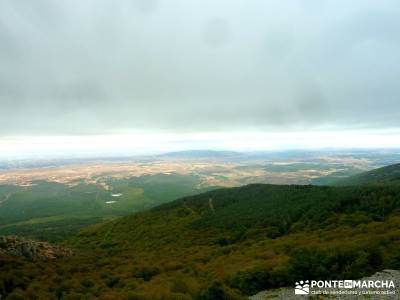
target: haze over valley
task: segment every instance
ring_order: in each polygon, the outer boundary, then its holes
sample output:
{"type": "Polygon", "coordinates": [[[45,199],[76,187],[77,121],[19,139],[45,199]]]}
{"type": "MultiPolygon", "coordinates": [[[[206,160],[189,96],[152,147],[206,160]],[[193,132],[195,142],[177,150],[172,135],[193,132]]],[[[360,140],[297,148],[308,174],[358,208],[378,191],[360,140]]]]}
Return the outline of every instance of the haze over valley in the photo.
{"type": "Polygon", "coordinates": [[[280,0],[184,0],[75,0],[61,1],[39,0],[0,0],[0,300],[263,300],[336,299],[400,299],[400,285],[400,6],[397,0],[280,0]],[[390,286],[357,287],[354,282],[391,282],[390,286]],[[326,288],[332,282],[343,282],[345,287],[326,288]]]}

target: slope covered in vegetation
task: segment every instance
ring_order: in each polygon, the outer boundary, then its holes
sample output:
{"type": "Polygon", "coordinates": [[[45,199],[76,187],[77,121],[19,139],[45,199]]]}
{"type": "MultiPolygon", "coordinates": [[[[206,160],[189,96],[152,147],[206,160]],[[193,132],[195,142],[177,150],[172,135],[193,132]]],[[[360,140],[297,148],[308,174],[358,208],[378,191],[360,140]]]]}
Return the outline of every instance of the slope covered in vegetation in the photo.
{"type": "Polygon", "coordinates": [[[45,299],[239,299],[265,289],[282,286],[291,286],[295,280],[308,278],[329,279],[358,278],[386,268],[400,269],[400,186],[328,187],[302,186],[250,185],[238,188],[222,189],[180,199],[153,209],[87,228],[64,245],[74,250],[75,256],[48,262],[33,262],[2,255],[0,259],[2,269],[0,281],[0,294],[8,295],[9,299],[34,299],[38,295],[45,299]]]}
{"type": "Polygon", "coordinates": [[[184,196],[196,194],[212,189],[212,187],[199,187],[200,179],[194,175],[164,174],[154,174],[128,178],[108,178],[105,183],[108,189],[100,185],[82,182],[72,186],[55,182],[37,181],[30,186],[0,186],[0,235],[21,235],[49,241],[60,241],[76,233],[83,227],[116,217],[143,210],[184,196]]]}
{"type": "Polygon", "coordinates": [[[343,186],[348,185],[356,185],[379,184],[389,184],[391,185],[396,184],[400,184],[400,163],[391,165],[376,169],[363,173],[339,180],[334,183],[335,185],[339,185],[343,186]]]}

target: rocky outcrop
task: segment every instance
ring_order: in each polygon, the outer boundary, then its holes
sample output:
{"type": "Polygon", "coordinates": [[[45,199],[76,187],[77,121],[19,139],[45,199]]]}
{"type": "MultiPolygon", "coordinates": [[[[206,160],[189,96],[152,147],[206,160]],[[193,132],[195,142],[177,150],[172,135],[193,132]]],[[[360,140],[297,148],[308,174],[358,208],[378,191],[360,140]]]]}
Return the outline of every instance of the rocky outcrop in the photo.
{"type": "MultiPolygon", "coordinates": [[[[383,290],[388,290],[392,293],[386,294],[379,294],[357,295],[324,295],[319,297],[315,295],[294,295],[294,287],[290,288],[283,288],[263,291],[253,296],[249,297],[250,300],[283,300],[316,299],[329,299],[352,300],[366,299],[375,300],[383,300],[381,299],[390,300],[396,300],[400,299],[400,271],[396,270],[384,270],[376,273],[374,275],[360,279],[360,280],[369,281],[369,280],[374,281],[387,281],[385,280],[393,281],[395,285],[395,289],[380,289],[383,290]]],[[[368,289],[373,293],[375,289],[368,289]]]]}
{"type": "Polygon", "coordinates": [[[58,258],[72,255],[72,252],[68,249],[53,245],[49,243],[30,240],[25,238],[13,236],[0,236],[0,255],[1,253],[23,257],[33,260],[41,259],[46,260],[58,258]]]}

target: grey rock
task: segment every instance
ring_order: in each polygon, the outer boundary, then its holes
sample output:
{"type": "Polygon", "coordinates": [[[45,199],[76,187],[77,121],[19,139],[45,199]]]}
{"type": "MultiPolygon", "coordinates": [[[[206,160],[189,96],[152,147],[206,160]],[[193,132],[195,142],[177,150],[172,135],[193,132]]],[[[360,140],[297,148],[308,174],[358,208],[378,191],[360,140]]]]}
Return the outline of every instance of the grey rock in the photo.
{"type": "Polygon", "coordinates": [[[68,256],[72,255],[71,250],[44,242],[35,241],[20,237],[14,236],[0,236],[0,253],[22,257],[32,260],[41,259],[54,259],[60,257],[68,256]]]}

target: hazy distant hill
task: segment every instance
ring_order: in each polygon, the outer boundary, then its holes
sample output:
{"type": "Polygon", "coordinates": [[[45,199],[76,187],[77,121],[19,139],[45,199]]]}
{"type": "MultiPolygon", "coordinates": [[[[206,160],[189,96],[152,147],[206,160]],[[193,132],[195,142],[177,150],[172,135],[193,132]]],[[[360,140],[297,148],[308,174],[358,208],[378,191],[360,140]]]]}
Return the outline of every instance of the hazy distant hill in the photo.
{"type": "Polygon", "coordinates": [[[400,164],[394,164],[392,165],[376,169],[340,180],[333,183],[336,185],[355,185],[378,184],[400,184],[400,164]]]}
{"type": "Polygon", "coordinates": [[[227,158],[238,157],[243,156],[243,154],[238,152],[230,151],[225,151],[205,150],[189,150],[185,151],[171,152],[160,155],[161,157],[176,158],[227,158]]]}

